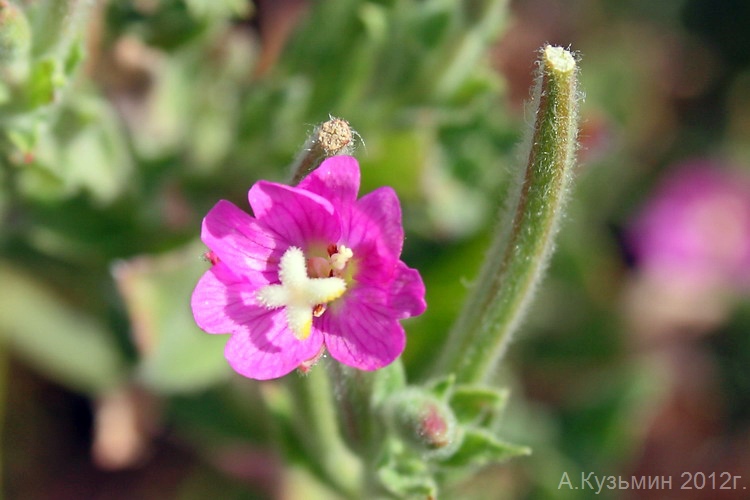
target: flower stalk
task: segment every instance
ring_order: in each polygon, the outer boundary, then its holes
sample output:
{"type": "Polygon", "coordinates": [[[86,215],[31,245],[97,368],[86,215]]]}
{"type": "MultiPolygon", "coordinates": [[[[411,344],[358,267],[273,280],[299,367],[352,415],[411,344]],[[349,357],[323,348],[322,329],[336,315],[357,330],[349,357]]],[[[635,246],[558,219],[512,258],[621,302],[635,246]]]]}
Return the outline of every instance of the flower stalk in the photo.
{"type": "Polygon", "coordinates": [[[484,381],[493,371],[506,349],[511,336],[520,323],[551,256],[574,166],[577,143],[578,119],[577,107],[580,97],[576,88],[577,63],[571,52],[560,47],[546,46],[541,53],[534,95],[535,121],[530,140],[527,165],[511,188],[511,195],[501,215],[500,225],[477,282],[450,333],[448,342],[434,372],[435,377],[453,372],[458,383],[475,383],[484,381]]]}
{"type": "Polygon", "coordinates": [[[284,384],[294,398],[297,433],[306,452],[315,457],[315,467],[319,469],[315,471],[324,482],[343,495],[355,497],[362,481],[362,464],[345,444],[337,420],[337,407],[333,405],[335,388],[331,384],[326,373],[321,370],[311,370],[305,377],[287,377],[284,384]]]}

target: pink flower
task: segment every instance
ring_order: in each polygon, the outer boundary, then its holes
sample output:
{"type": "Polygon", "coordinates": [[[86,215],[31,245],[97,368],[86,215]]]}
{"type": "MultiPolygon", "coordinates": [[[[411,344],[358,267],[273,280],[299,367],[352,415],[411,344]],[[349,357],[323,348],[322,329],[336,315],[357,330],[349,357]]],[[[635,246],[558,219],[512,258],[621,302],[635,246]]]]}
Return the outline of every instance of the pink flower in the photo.
{"type": "Polygon", "coordinates": [[[717,287],[750,287],[750,180],[709,161],[697,160],[679,166],[664,179],[636,219],[630,231],[630,240],[640,268],[651,275],[701,289],[711,289],[717,287]]]}
{"type": "Polygon", "coordinates": [[[192,309],[197,324],[208,333],[232,333],[225,349],[225,355],[230,365],[243,376],[262,380],[280,377],[299,367],[306,368],[326,347],[333,358],[347,365],[365,370],[378,369],[394,361],[405,348],[405,333],[398,320],[421,314],[425,310],[424,285],[418,272],[406,266],[400,259],[404,237],[399,200],[392,188],[382,187],[357,200],[360,180],[359,166],[353,157],[339,156],[327,160],[296,187],[264,181],[257,182],[248,192],[254,218],[226,200],[218,202],[204,218],[201,235],[214,265],[201,278],[192,296],[192,309]]]}

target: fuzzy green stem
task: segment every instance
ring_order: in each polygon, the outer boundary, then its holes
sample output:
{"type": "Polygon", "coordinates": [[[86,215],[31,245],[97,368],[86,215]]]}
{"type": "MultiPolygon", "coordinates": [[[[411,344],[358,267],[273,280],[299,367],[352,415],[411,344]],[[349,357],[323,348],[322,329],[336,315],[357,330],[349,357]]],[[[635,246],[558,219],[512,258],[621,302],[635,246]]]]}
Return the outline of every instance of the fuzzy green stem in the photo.
{"type": "Polygon", "coordinates": [[[449,340],[436,366],[435,375],[454,372],[458,383],[480,383],[489,376],[504,353],[512,334],[519,325],[550,258],[572,175],[577,144],[577,104],[579,97],[576,87],[577,66],[574,56],[564,48],[547,46],[541,52],[534,100],[536,115],[530,142],[527,165],[512,188],[508,203],[501,214],[500,226],[476,284],[449,335],[449,340]]]}
{"type": "Polygon", "coordinates": [[[292,177],[291,184],[296,185],[309,173],[319,166],[326,158],[340,154],[346,154],[351,150],[353,143],[353,132],[348,122],[342,119],[332,117],[328,120],[317,126],[300,153],[292,165],[292,177]]]}
{"type": "Polygon", "coordinates": [[[294,398],[295,410],[294,420],[296,429],[302,443],[315,465],[316,472],[330,486],[344,495],[354,497],[359,488],[362,472],[361,463],[349,450],[342,439],[336,416],[336,410],[333,404],[333,390],[326,374],[323,370],[312,370],[304,377],[287,377],[286,384],[294,398]]]}
{"type": "Polygon", "coordinates": [[[343,435],[353,450],[362,456],[366,456],[373,441],[373,424],[371,402],[375,374],[348,367],[336,362],[330,362],[326,367],[332,382],[338,409],[338,414],[343,435]]]}
{"type": "Polygon", "coordinates": [[[389,366],[376,372],[363,371],[343,365],[335,361],[329,361],[326,365],[336,399],[338,420],[344,438],[351,449],[359,456],[364,467],[360,495],[356,498],[375,498],[381,489],[377,474],[376,462],[380,457],[384,436],[384,430],[376,408],[377,400],[382,399],[389,391],[403,385],[403,369],[399,359],[389,366]]]}

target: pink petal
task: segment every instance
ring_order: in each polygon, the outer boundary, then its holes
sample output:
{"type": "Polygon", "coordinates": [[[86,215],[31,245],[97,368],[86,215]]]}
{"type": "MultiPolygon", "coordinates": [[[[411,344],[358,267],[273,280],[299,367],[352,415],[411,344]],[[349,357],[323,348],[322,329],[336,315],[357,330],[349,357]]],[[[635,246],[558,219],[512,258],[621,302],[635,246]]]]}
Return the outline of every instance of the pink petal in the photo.
{"type": "Polygon", "coordinates": [[[326,243],[338,240],[340,233],[340,223],[332,204],[327,200],[315,194],[294,187],[263,181],[254,184],[249,193],[249,200],[256,218],[268,229],[283,239],[287,246],[298,246],[305,250],[310,242],[318,240],[326,243]]]}
{"type": "Polygon", "coordinates": [[[319,327],[324,333],[326,347],[333,358],[347,365],[364,370],[374,370],[390,364],[402,353],[405,346],[405,332],[394,316],[390,308],[385,304],[386,296],[382,290],[368,287],[357,287],[339,307],[330,309],[320,318],[319,327]]]}
{"type": "Polygon", "coordinates": [[[377,285],[386,284],[392,280],[397,266],[403,238],[403,230],[401,226],[400,208],[393,192],[390,188],[381,188],[363,197],[353,209],[342,215],[342,233],[341,242],[351,248],[357,261],[357,281],[377,285]],[[378,207],[381,202],[384,207],[378,207]],[[402,240],[396,242],[395,238],[402,240]]]}
{"type": "Polygon", "coordinates": [[[251,378],[262,380],[279,377],[290,372],[303,362],[316,356],[322,344],[322,335],[314,330],[309,338],[303,341],[297,340],[288,328],[283,309],[269,310],[256,304],[255,293],[259,286],[233,274],[224,263],[219,263],[205,273],[196,287],[191,300],[191,304],[196,323],[208,333],[232,333],[225,349],[225,355],[229,363],[238,373],[251,378]]]}
{"type": "Polygon", "coordinates": [[[420,274],[417,270],[407,267],[403,262],[399,262],[395,278],[391,284],[389,295],[390,299],[389,305],[394,316],[399,319],[421,315],[426,310],[425,293],[425,287],[420,274]]]}
{"type": "Polygon", "coordinates": [[[199,327],[209,333],[225,334],[237,332],[246,324],[250,323],[261,308],[257,305],[254,297],[256,289],[268,282],[254,283],[247,279],[252,276],[260,277],[257,274],[242,278],[233,274],[224,263],[220,262],[204,273],[197,285],[191,297],[191,306],[195,320],[199,327]]]}
{"type": "Polygon", "coordinates": [[[225,348],[225,356],[232,368],[243,376],[259,380],[266,380],[280,377],[289,373],[301,364],[317,355],[322,344],[322,335],[314,329],[306,340],[298,340],[288,328],[285,316],[281,309],[276,310],[261,310],[251,321],[231,337],[225,348]]]}
{"type": "Polygon", "coordinates": [[[269,272],[269,260],[278,262],[279,255],[286,247],[280,248],[281,243],[265,230],[256,220],[233,204],[222,199],[209,211],[203,221],[201,236],[202,241],[225,263],[237,273],[246,274],[256,274],[251,271],[269,272]],[[274,260],[270,257],[275,254],[274,260]]]}
{"type": "Polygon", "coordinates": [[[399,200],[394,190],[389,187],[381,187],[362,197],[357,203],[355,212],[346,229],[347,238],[353,245],[372,234],[373,227],[377,227],[379,232],[378,239],[396,258],[401,254],[404,237],[404,232],[402,224],[402,215],[399,200]]]}
{"type": "Polygon", "coordinates": [[[360,185],[360,170],[356,159],[350,156],[335,156],[325,160],[321,165],[300,182],[299,187],[319,195],[328,200],[338,209],[353,205],[356,201],[360,185]]]}

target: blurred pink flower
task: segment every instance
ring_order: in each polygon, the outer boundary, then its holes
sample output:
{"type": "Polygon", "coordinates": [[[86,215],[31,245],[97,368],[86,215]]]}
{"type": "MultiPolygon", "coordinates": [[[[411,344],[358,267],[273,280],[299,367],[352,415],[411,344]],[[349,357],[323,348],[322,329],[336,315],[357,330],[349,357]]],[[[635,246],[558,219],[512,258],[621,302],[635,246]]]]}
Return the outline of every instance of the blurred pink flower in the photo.
{"type": "Polygon", "coordinates": [[[706,290],[720,288],[750,288],[750,180],[713,162],[705,160],[695,160],[681,165],[667,175],[656,189],[632,225],[630,233],[630,242],[640,269],[653,277],[676,281],[689,286],[706,290]]]}
{"type": "Polygon", "coordinates": [[[225,350],[227,361],[239,374],[256,379],[270,379],[282,376],[301,366],[305,369],[326,347],[332,357],[345,364],[364,370],[374,370],[389,364],[401,354],[405,345],[405,333],[398,320],[421,314],[425,308],[423,283],[418,272],[407,267],[400,259],[404,236],[399,201],[393,189],[382,187],[357,200],[360,180],[359,166],[353,157],[339,156],[327,160],[296,187],[264,181],[257,182],[248,192],[254,218],[231,203],[223,200],[211,209],[203,221],[201,240],[209,247],[212,266],[202,277],[193,293],[192,308],[196,323],[208,333],[232,333],[225,350]]]}

